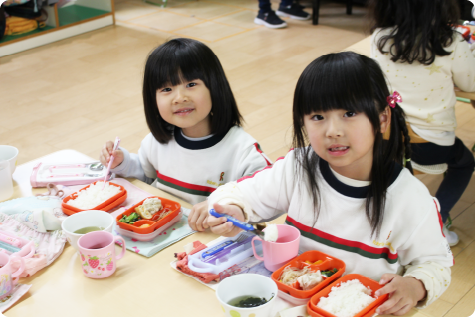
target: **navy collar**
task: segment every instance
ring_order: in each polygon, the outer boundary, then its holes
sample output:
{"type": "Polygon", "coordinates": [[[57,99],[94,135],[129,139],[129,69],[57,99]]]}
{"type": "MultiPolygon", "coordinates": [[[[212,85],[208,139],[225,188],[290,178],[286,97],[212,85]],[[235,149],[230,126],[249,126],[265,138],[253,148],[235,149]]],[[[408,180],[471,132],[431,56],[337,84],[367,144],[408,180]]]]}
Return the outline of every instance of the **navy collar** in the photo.
{"type": "Polygon", "coordinates": [[[195,141],[189,140],[184,137],[183,137],[181,129],[177,127],[175,127],[174,132],[174,137],[177,143],[182,147],[191,150],[200,150],[212,147],[217,144],[224,138],[227,133],[219,135],[214,135],[211,137],[207,139],[199,141],[195,141]]]}
{"type": "MultiPolygon", "coordinates": [[[[362,187],[354,187],[346,184],[337,179],[333,172],[330,169],[328,162],[320,158],[319,161],[319,165],[321,173],[326,182],[334,189],[341,194],[348,197],[357,198],[367,198],[368,192],[371,185],[362,187]]],[[[391,174],[390,181],[388,187],[396,180],[402,170],[402,166],[394,162],[390,168],[391,174]]]]}

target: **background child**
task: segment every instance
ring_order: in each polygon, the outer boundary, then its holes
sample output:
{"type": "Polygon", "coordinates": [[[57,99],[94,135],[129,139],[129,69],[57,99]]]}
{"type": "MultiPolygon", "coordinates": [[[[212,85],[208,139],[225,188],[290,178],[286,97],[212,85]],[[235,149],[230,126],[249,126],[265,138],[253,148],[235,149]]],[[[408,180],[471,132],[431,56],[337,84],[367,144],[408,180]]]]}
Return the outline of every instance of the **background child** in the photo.
{"type": "MultiPolygon", "coordinates": [[[[207,196],[220,185],[252,173],[271,164],[254,139],[240,127],[242,119],[229,84],[217,56],[203,43],[191,39],[179,38],[165,43],[151,52],[145,66],[143,86],[143,97],[146,120],[151,133],[142,141],[138,154],[130,154],[124,147],[112,153],[113,142],[108,141],[101,152],[100,159],[103,164],[108,164],[111,153],[115,156],[112,166],[112,172],[124,177],[134,177],[148,183],[153,183],[156,187],[172,194],[192,204],[205,201],[207,196]]],[[[201,226],[202,221],[208,214],[205,206],[203,216],[194,208],[188,219],[198,216],[193,222],[193,229],[204,230],[201,226]]]]}
{"type": "MultiPolygon", "coordinates": [[[[400,93],[403,100],[400,104],[407,116],[407,120],[415,133],[428,142],[412,144],[412,160],[421,165],[448,164],[448,170],[436,194],[441,206],[442,221],[445,223],[449,216],[449,212],[460,198],[470,181],[475,165],[473,155],[455,134],[456,123],[455,112],[456,97],[454,91],[454,85],[465,91],[475,91],[475,60],[467,42],[452,27],[458,23],[458,7],[454,0],[389,0],[385,1],[372,1],[370,10],[373,20],[372,29],[371,56],[378,61],[392,88],[400,93]]],[[[444,232],[450,245],[458,244],[458,236],[444,227],[444,232]]]]}
{"type": "MultiPolygon", "coordinates": [[[[350,52],[322,56],[311,63],[304,71],[297,84],[293,108],[295,148],[269,168],[219,188],[207,200],[219,212],[229,214],[237,219],[254,222],[273,218],[278,210],[288,210],[286,223],[299,229],[301,233],[300,251],[318,250],[343,260],[346,264],[346,273],[359,273],[386,284],[376,295],[391,293],[390,299],[378,308],[377,314],[404,314],[414,306],[424,307],[440,296],[450,284],[450,267],[454,260],[442,231],[437,200],[431,197],[426,187],[411,174],[409,170],[401,166],[404,149],[408,158],[410,150],[408,144],[402,144],[402,134],[408,142],[403,112],[390,95],[380,68],[373,59],[350,52]],[[383,147],[382,136],[390,123],[391,135],[387,145],[383,147]]],[[[208,223],[214,233],[231,236],[240,231],[225,219],[209,216],[208,223]]]]}

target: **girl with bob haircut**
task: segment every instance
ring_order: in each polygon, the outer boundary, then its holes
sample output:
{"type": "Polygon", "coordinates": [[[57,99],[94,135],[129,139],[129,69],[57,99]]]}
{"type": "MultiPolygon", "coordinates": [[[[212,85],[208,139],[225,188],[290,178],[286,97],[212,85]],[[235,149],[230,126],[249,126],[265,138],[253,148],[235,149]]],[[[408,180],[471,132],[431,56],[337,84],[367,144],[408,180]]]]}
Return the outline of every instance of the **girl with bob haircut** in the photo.
{"type": "Polygon", "coordinates": [[[455,110],[456,98],[453,84],[465,91],[475,91],[475,59],[467,43],[455,29],[459,18],[458,5],[455,0],[371,0],[370,5],[370,13],[372,21],[371,57],[378,61],[391,87],[403,96],[403,100],[400,104],[406,114],[410,130],[418,137],[413,137],[412,152],[412,160],[422,172],[425,165],[448,164],[448,170],[435,196],[440,201],[442,221],[446,224],[444,232],[451,246],[457,245],[459,239],[456,233],[448,230],[451,223],[449,213],[462,195],[469,183],[475,167],[475,161],[472,153],[455,134],[456,124],[455,110]]]}
{"type": "MultiPolygon", "coordinates": [[[[301,232],[300,251],[318,250],[343,260],[346,264],[346,273],[358,273],[379,281],[383,286],[376,295],[391,293],[391,298],[378,308],[377,313],[403,315],[415,306],[425,307],[441,295],[450,283],[450,267],[453,263],[453,256],[442,233],[437,200],[431,196],[426,187],[410,173],[410,164],[403,162],[410,157],[409,141],[402,109],[397,105],[399,98],[397,92],[390,94],[382,71],[373,59],[351,52],[321,56],[313,61],[300,76],[295,92],[293,108],[294,130],[293,149],[283,158],[278,159],[272,167],[220,187],[208,198],[209,208],[246,222],[260,222],[275,218],[281,209],[287,211],[286,224],[295,227],[301,232]],[[390,140],[383,146],[382,134],[390,128],[390,140]]],[[[227,236],[234,236],[241,231],[224,217],[216,218],[210,215],[207,222],[214,233],[227,236]]]]}
{"type": "MultiPolygon", "coordinates": [[[[216,55],[204,44],[193,39],[179,38],[168,41],[152,51],[146,60],[143,85],[143,98],[146,121],[151,132],[143,140],[138,154],[132,154],[122,147],[113,152],[113,143],[109,140],[102,149],[100,159],[103,164],[108,164],[111,154],[115,157],[112,166],[112,172],[124,177],[134,177],[172,194],[192,204],[196,204],[205,201],[207,196],[220,185],[252,173],[272,164],[254,139],[240,127],[242,120],[234,97],[223,69],[216,55]]],[[[192,229],[203,230],[202,224],[207,215],[206,204],[199,204],[192,209],[189,219],[193,219],[192,229]]]]}

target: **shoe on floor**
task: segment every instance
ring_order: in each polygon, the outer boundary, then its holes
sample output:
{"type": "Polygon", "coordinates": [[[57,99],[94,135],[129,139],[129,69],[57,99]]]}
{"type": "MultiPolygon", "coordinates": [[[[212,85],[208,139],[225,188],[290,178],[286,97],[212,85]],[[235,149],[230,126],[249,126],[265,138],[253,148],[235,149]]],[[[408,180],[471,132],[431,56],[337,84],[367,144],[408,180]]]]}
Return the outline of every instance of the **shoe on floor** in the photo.
{"type": "Polygon", "coordinates": [[[448,242],[449,246],[454,246],[458,244],[459,243],[459,239],[458,235],[454,232],[447,229],[446,226],[443,226],[443,232],[448,242]]]}
{"type": "Polygon", "coordinates": [[[261,25],[263,25],[269,28],[275,28],[273,29],[279,28],[283,28],[287,27],[287,23],[281,19],[276,15],[274,11],[268,11],[270,12],[263,13],[259,13],[257,17],[255,18],[254,23],[261,25]]]}
{"type": "Polygon", "coordinates": [[[297,4],[292,4],[292,5],[285,7],[280,6],[276,13],[276,14],[283,17],[289,17],[293,19],[302,20],[306,20],[310,19],[311,15],[303,10],[302,6],[301,6],[297,4]]]}

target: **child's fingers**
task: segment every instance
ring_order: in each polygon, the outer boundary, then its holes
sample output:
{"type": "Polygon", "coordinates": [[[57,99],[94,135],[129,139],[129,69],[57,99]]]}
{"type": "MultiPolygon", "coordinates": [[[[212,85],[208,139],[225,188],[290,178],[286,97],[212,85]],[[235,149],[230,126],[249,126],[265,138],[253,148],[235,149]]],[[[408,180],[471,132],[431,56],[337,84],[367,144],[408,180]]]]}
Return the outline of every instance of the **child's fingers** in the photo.
{"type": "Polygon", "coordinates": [[[227,220],[227,219],[223,217],[216,218],[216,217],[209,215],[207,220],[208,224],[210,227],[214,227],[222,224],[228,221],[227,220]]]}
{"type": "Polygon", "coordinates": [[[196,215],[197,213],[194,207],[193,207],[190,212],[189,216],[188,217],[188,223],[192,230],[197,231],[195,224],[196,222],[196,215]]]}
{"type": "Polygon", "coordinates": [[[386,273],[388,274],[383,274],[379,282],[380,285],[383,285],[389,283],[394,278],[398,276],[399,275],[391,274],[386,273]]]}
{"type": "Polygon", "coordinates": [[[380,296],[385,294],[389,294],[395,291],[396,289],[395,283],[388,283],[383,287],[375,292],[376,297],[377,296],[380,296]]]}
{"type": "Polygon", "coordinates": [[[392,297],[379,307],[376,311],[379,315],[388,315],[398,311],[407,304],[403,301],[401,296],[392,296],[392,297]]]}
{"type": "Polygon", "coordinates": [[[400,310],[393,313],[393,315],[400,316],[402,316],[408,313],[413,306],[409,305],[411,304],[406,304],[408,305],[403,306],[400,310]]]}
{"type": "Polygon", "coordinates": [[[201,231],[205,231],[209,226],[207,222],[208,214],[203,212],[200,212],[199,215],[199,217],[197,221],[197,224],[200,230],[201,231]]]}

